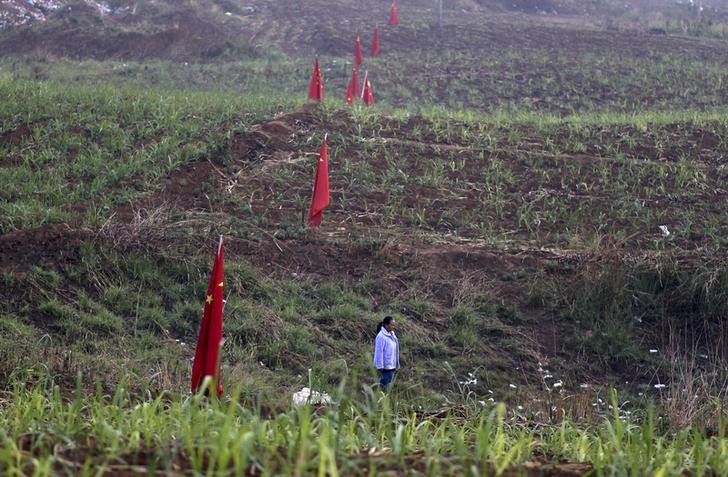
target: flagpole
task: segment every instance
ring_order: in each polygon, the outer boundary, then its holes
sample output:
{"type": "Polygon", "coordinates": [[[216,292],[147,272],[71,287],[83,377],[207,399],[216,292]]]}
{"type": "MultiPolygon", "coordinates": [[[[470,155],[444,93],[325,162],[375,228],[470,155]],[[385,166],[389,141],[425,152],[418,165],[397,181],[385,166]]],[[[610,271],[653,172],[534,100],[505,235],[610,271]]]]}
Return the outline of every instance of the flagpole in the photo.
{"type": "Polygon", "coordinates": [[[367,83],[368,81],[368,69],[365,73],[364,81],[361,93],[361,99],[363,102],[367,83]]]}
{"type": "MultiPolygon", "coordinates": [[[[224,338],[221,338],[219,343],[217,361],[216,366],[216,370],[217,370],[216,374],[211,381],[211,385],[214,385],[213,395],[217,397],[217,391],[222,378],[221,373],[221,367],[222,347],[224,343],[224,338]]],[[[218,400],[220,399],[218,396],[218,400]]]]}

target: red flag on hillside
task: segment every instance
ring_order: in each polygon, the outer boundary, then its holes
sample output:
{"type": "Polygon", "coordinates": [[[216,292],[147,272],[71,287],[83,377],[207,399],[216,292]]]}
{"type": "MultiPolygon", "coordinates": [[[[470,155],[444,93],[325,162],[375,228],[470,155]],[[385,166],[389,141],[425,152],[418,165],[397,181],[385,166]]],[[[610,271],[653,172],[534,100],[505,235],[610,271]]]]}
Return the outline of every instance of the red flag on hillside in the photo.
{"type": "Polygon", "coordinates": [[[320,157],[318,161],[312,199],[309,214],[309,226],[313,227],[317,227],[321,225],[323,217],[323,210],[330,205],[329,183],[328,174],[328,151],[327,138],[325,137],[320,149],[320,157]]]}
{"type": "Polygon", "coordinates": [[[318,59],[316,59],[308,94],[308,99],[314,101],[324,101],[323,81],[320,71],[319,63],[318,59]]]}
{"type": "Polygon", "coordinates": [[[389,25],[395,26],[399,24],[398,10],[396,0],[392,0],[392,2],[390,14],[389,25]]]}
{"type": "Polygon", "coordinates": [[[361,41],[359,32],[357,32],[355,43],[354,56],[354,63],[356,67],[360,66],[363,62],[361,47],[361,41]]]}
{"type": "Polygon", "coordinates": [[[353,104],[354,100],[360,96],[360,86],[357,67],[353,65],[352,72],[352,77],[348,85],[346,99],[346,104],[351,105],[353,104]]]}
{"type": "Polygon", "coordinates": [[[206,376],[212,376],[218,398],[222,397],[223,389],[220,368],[220,346],[222,338],[222,327],[224,259],[223,240],[221,235],[219,246],[214,261],[213,268],[205,300],[203,315],[200,327],[192,369],[191,389],[193,393],[197,393],[206,376]]]}
{"type": "Polygon", "coordinates": [[[365,75],[362,92],[361,98],[363,102],[366,106],[370,106],[374,104],[375,100],[374,99],[373,90],[370,82],[368,78],[368,72],[366,72],[365,75]]]}
{"type": "Polygon", "coordinates": [[[345,103],[350,106],[353,105],[354,99],[353,89],[354,87],[351,81],[350,81],[348,85],[346,94],[345,103]]]}
{"type": "Polygon", "coordinates": [[[380,48],[379,35],[379,31],[377,27],[375,27],[373,38],[373,42],[371,52],[371,56],[378,56],[381,52],[380,48]]]}

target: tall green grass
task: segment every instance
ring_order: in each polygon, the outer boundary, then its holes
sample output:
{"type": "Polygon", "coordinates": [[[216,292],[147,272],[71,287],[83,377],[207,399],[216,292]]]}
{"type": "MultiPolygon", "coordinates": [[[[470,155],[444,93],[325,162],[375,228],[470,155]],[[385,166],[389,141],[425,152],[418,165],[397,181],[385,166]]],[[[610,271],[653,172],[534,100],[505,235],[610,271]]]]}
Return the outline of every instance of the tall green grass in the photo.
{"type": "Polygon", "coordinates": [[[406,402],[366,390],[357,399],[338,394],[331,405],[324,407],[308,405],[270,415],[242,398],[237,389],[220,402],[207,403],[203,397],[155,396],[132,396],[121,383],[112,393],[84,391],[81,385],[68,397],[51,380],[28,386],[19,379],[2,391],[0,402],[0,471],[7,475],[55,475],[61,471],[81,475],[128,471],[141,464],[149,471],[178,472],[211,475],[388,475],[392,468],[420,475],[498,475],[519,470],[524,463],[536,458],[557,462],[561,459],[592,464],[594,475],[653,475],[678,476],[687,471],[694,475],[724,475],[728,470],[725,454],[728,449],[724,423],[717,434],[709,436],[698,428],[686,428],[675,434],[667,434],[650,414],[640,421],[625,420],[617,414],[593,427],[580,427],[566,421],[557,426],[534,428],[514,417],[503,404],[474,408],[451,408],[430,416],[416,413],[406,402]]]}

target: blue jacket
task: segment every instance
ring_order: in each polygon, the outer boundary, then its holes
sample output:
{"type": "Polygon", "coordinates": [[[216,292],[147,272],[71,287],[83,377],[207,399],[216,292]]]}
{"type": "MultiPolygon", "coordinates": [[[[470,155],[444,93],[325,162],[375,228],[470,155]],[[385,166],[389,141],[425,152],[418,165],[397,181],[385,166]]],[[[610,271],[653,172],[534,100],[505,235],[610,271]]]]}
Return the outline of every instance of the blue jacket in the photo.
{"type": "Polygon", "coordinates": [[[374,360],[374,367],[377,369],[383,369],[390,370],[399,368],[399,345],[398,340],[394,331],[388,333],[383,326],[375,339],[374,360]]]}

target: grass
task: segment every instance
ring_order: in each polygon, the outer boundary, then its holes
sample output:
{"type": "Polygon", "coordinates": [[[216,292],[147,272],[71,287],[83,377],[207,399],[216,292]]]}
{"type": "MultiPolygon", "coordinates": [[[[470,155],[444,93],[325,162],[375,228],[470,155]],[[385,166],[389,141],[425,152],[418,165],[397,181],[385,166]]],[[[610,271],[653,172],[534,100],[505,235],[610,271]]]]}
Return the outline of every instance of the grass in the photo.
{"type": "MultiPolygon", "coordinates": [[[[300,281],[284,263],[279,273],[258,271],[243,260],[230,259],[231,290],[226,325],[230,363],[242,377],[247,366],[281,373],[274,383],[299,382],[308,365],[343,356],[348,366],[367,373],[368,333],[381,313],[398,313],[408,320],[404,342],[416,363],[411,382],[416,389],[418,373],[434,373],[433,392],[448,389],[452,379],[437,364],[448,359],[461,375],[487,362],[498,371],[491,379],[504,387],[508,368],[538,361],[522,332],[537,323],[540,311],[564,316],[553,327],[580,321],[576,350],[619,371],[626,364],[639,363],[640,374],[655,368],[642,343],[646,334],[630,320],[659,304],[661,310],[652,321],[705,309],[705,320],[718,324],[724,287],[720,250],[726,245],[724,213],[716,206],[725,172],[721,167],[727,126],[720,113],[599,113],[561,117],[526,112],[512,117],[430,109],[421,116],[356,109],[343,115],[329,102],[296,125],[287,146],[297,155],[313,149],[325,131],[329,131],[333,203],[326,220],[359,231],[358,243],[343,238],[347,255],[371,262],[369,275],[336,283],[309,276],[300,281]],[[498,277],[528,291],[516,298],[499,299],[497,288],[484,308],[469,278],[431,280],[396,268],[389,272],[393,246],[403,241],[436,245],[454,236],[504,252],[515,247],[548,247],[593,253],[614,253],[623,245],[677,261],[692,258],[687,275],[699,269],[703,285],[681,278],[644,289],[617,278],[624,264],[603,279],[612,286],[607,302],[593,301],[591,280],[582,295],[568,293],[563,279],[515,273],[498,277]],[[667,223],[672,235],[663,238],[657,226],[667,223]],[[633,294],[654,301],[632,304],[633,294]],[[401,288],[402,280],[415,284],[411,292],[401,288]],[[674,304],[664,301],[678,290],[674,304]]],[[[108,383],[119,379],[119,369],[111,359],[94,362],[95,353],[111,357],[113,349],[137,339],[163,342],[152,373],[169,372],[160,382],[183,388],[181,353],[190,352],[176,343],[193,341],[208,258],[204,253],[209,234],[223,233],[234,240],[324,246],[327,242],[303,229],[299,222],[310,193],[310,164],[299,160],[279,163],[274,167],[252,167],[229,153],[237,137],[249,131],[250,125],[289,105],[284,101],[235,98],[215,93],[169,93],[8,80],[0,84],[14,101],[3,105],[2,134],[26,131],[3,145],[5,178],[18,178],[1,192],[4,232],[70,221],[81,242],[67,264],[35,267],[27,275],[8,272],[4,315],[53,338],[53,346],[40,342],[51,356],[66,345],[78,351],[72,361],[77,369],[98,371],[108,383]],[[171,171],[209,160],[232,182],[222,190],[213,176],[194,188],[213,213],[173,204],[147,210],[125,227],[108,225],[119,206],[160,191],[171,171]],[[104,245],[95,244],[91,237],[103,237],[104,245]]],[[[18,352],[6,351],[4,372],[39,363],[24,352],[37,346],[28,336],[18,352]]],[[[136,355],[123,364],[143,376],[150,376],[136,355]]],[[[69,362],[51,357],[47,362],[53,374],[62,372],[69,362]]],[[[664,266],[647,262],[645,268],[660,273],[664,266]]]]}
{"type": "Polygon", "coordinates": [[[0,111],[0,134],[17,135],[3,142],[0,151],[3,163],[11,166],[0,169],[0,176],[6,185],[0,197],[0,208],[3,218],[0,222],[0,232],[36,227],[46,224],[74,220],[80,215],[89,223],[99,226],[107,219],[112,208],[136,198],[141,192],[157,189],[166,174],[185,165],[208,157],[224,161],[220,150],[235,132],[245,131],[250,125],[283,109],[289,109],[295,102],[207,94],[143,92],[132,88],[118,89],[107,87],[91,89],[54,83],[0,81],[0,89],[7,100],[0,111]]]}
{"type": "Polygon", "coordinates": [[[0,470],[7,475],[54,475],[68,472],[79,475],[132,471],[139,464],[158,471],[219,475],[239,475],[245,472],[260,475],[388,475],[387,469],[405,467],[421,475],[482,474],[502,475],[521,469],[528,461],[557,462],[561,459],[591,463],[593,475],[631,475],[642,473],[665,475],[721,475],[728,470],[723,454],[728,448],[724,422],[716,435],[708,436],[698,428],[686,428],[673,435],[665,433],[651,412],[639,419],[625,419],[617,413],[591,428],[582,429],[567,421],[555,426],[530,428],[503,404],[456,407],[428,416],[392,399],[366,391],[358,400],[341,393],[328,408],[305,406],[268,417],[238,388],[223,402],[205,403],[201,397],[131,396],[122,383],[110,393],[81,391],[81,382],[75,394],[66,397],[50,379],[26,386],[18,376],[0,401],[0,437],[3,441],[0,470]]]}
{"type": "MultiPolygon", "coordinates": [[[[135,384],[128,387],[138,392],[143,381],[155,392],[184,390],[187,386],[188,356],[194,347],[208,263],[191,251],[200,245],[190,243],[190,254],[186,258],[167,252],[130,252],[90,243],[82,245],[82,255],[60,268],[35,267],[27,273],[12,274],[14,283],[3,289],[3,303],[0,307],[1,325],[6,332],[0,339],[0,379],[7,380],[19,369],[42,369],[51,376],[93,375],[106,387],[125,376],[134,377],[135,384]]],[[[226,285],[229,291],[225,311],[224,371],[231,383],[250,379],[281,390],[305,384],[306,369],[317,366],[321,383],[335,387],[342,377],[351,373],[374,380],[371,368],[371,340],[377,321],[386,314],[398,316],[406,328],[401,337],[409,370],[400,380],[413,388],[411,399],[437,396],[427,407],[443,402],[437,394],[449,388],[453,378],[439,366],[443,359],[452,359],[458,374],[473,368],[470,359],[482,360],[487,355],[490,363],[506,367],[509,360],[492,355],[493,341],[486,348],[478,339],[489,332],[478,323],[499,311],[490,307],[470,311],[470,319],[450,330],[436,331],[430,327],[437,319],[432,298],[402,299],[398,291],[390,288],[386,277],[347,283],[310,278],[271,279],[231,254],[226,262],[226,285]],[[443,343],[452,334],[470,345],[469,358],[453,355],[454,349],[443,343]],[[433,380],[431,389],[421,389],[418,376],[427,372],[433,380]],[[376,301],[393,304],[375,310],[373,296],[376,301]]],[[[453,317],[462,312],[456,307],[453,317]]]]}
{"type": "MultiPolygon", "coordinates": [[[[717,113],[698,117],[691,114],[597,115],[574,116],[561,119],[531,115],[515,116],[450,115],[433,111],[424,116],[383,118],[379,115],[356,112],[350,123],[331,139],[334,165],[331,170],[335,201],[332,211],[339,222],[356,223],[363,212],[368,220],[390,227],[396,224],[440,235],[450,233],[469,238],[495,241],[521,239],[535,244],[565,248],[596,248],[605,232],[615,241],[634,240],[647,249],[714,247],[725,242],[720,231],[727,225],[713,205],[725,174],[718,158],[723,147],[724,123],[717,113]],[[655,235],[662,224],[669,224],[673,233],[667,240],[655,235]],[[710,150],[701,142],[710,140],[710,150]],[[365,203],[355,197],[367,197],[365,203]]],[[[277,184],[276,191],[288,187],[287,194],[262,194],[250,212],[258,217],[263,203],[291,212],[292,221],[307,187],[308,165],[293,161],[255,179],[277,184]],[[300,183],[302,188],[291,190],[291,183],[300,183]]],[[[324,116],[322,130],[331,127],[324,116]]]]}
{"type": "MultiPolygon", "coordinates": [[[[615,56],[613,51],[589,51],[576,60],[550,47],[528,49],[512,46],[505,51],[488,51],[485,57],[466,52],[392,52],[382,59],[375,58],[368,61],[377,99],[382,103],[416,112],[438,105],[449,110],[512,114],[527,111],[560,115],[606,112],[633,113],[643,111],[702,111],[721,107],[725,102],[725,60],[721,57],[696,59],[666,51],[657,51],[647,59],[640,53],[615,56]]],[[[0,74],[12,79],[55,80],[71,84],[136,85],[140,87],[222,92],[260,96],[298,98],[306,90],[312,67],[305,57],[289,58],[274,51],[263,58],[207,64],[155,60],[146,62],[76,61],[67,60],[45,61],[31,58],[4,60],[0,63],[0,74]]],[[[342,106],[351,66],[346,57],[326,55],[322,60],[326,94],[342,106]]]]}
{"type": "MultiPolygon", "coordinates": [[[[365,213],[391,225],[400,223],[429,232],[457,231],[461,236],[497,241],[516,231],[525,240],[564,247],[593,246],[605,230],[617,241],[636,236],[647,247],[722,247],[726,223],[712,202],[719,199],[726,173],[720,161],[727,130],[719,112],[698,115],[694,113],[594,114],[563,118],[525,114],[514,117],[428,112],[421,118],[382,119],[379,115],[355,110],[353,122],[334,134],[332,156],[338,166],[332,170],[337,206],[332,210],[351,219],[362,211],[357,196],[373,192],[389,195],[386,206],[379,200],[367,201],[365,213]],[[660,241],[658,225],[669,224],[672,236],[660,241]],[[423,196],[405,200],[405,192],[414,188],[423,196]],[[350,184],[345,196],[339,185],[350,184]],[[409,153],[416,142],[419,155],[409,153]],[[413,167],[417,174],[403,173],[413,167]]],[[[59,222],[79,221],[98,227],[108,219],[116,207],[157,190],[169,172],[207,158],[221,166],[236,167],[228,151],[233,138],[264,117],[291,104],[284,100],[260,100],[209,93],[146,93],[55,84],[5,81],[1,84],[8,96],[16,99],[3,109],[3,132],[9,139],[1,148],[6,166],[0,171],[8,186],[0,196],[4,219],[0,223],[3,232],[59,222]]],[[[282,222],[296,224],[307,197],[308,167],[299,161],[243,179],[238,189],[245,190],[251,177],[273,182],[276,195],[262,194],[239,213],[242,219],[265,225],[267,220],[258,203],[290,212],[282,222]]],[[[328,109],[322,110],[319,128],[331,128],[328,109]]],[[[299,135],[299,147],[306,147],[312,136],[299,135]]],[[[243,201],[233,194],[217,200],[243,201]]],[[[205,182],[194,192],[207,194],[205,182]]],[[[271,219],[280,225],[280,215],[271,219]]]]}

